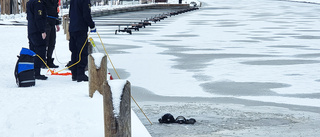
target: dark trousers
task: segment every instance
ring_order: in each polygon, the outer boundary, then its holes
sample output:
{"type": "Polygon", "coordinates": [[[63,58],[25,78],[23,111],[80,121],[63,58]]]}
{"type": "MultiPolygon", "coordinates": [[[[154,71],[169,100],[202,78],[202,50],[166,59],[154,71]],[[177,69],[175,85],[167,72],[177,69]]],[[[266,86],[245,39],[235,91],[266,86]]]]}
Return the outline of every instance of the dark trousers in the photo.
{"type": "Polygon", "coordinates": [[[79,61],[79,55],[81,51],[81,60],[79,63],[72,67],[71,68],[73,78],[77,78],[76,77],[81,75],[85,75],[85,67],[87,66],[88,60],[88,49],[87,42],[85,46],[84,45],[85,41],[86,42],[88,36],[86,31],[79,31],[75,32],[70,32],[69,50],[71,51],[71,60],[72,64],[73,64],[79,61]],[[82,52],[81,50],[82,48],[82,52]]]}
{"type": "Polygon", "coordinates": [[[52,61],[53,50],[54,52],[56,41],[56,30],[55,25],[47,25],[46,28],[46,46],[47,50],[46,55],[48,61],[50,62],[51,59],[52,61]]]}
{"type": "MultiPolygon", "coordinates": [[[[28,34],[29,44],[29,49],[33,51],[38,55],[45,61],[46,61],[45,55],[46,51],[46,43],[44,39],[42,39],[42,35],[41,32],[35,32],[37,33],[28,34]]],[[[34,66],[35,74],[36,76],[40,75],[40,69],[42,65],[45,65],[37,55],[34,59],[34,66]]]]}

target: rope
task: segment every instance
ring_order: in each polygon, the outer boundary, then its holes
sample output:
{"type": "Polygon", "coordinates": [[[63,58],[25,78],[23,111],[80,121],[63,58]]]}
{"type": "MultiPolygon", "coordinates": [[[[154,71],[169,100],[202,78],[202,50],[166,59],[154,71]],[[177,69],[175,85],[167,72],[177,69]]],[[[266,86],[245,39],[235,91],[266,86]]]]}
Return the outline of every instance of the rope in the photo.
{"type": "Polygon", "coordinates": [[[49,67],[43,59],[37,54],[36,54],[42,61],[52,74],[54,73],[57,74],[60,72],[70,68],[77,64],[81,61],[81,55],[84,48],[85,47],[89,37],[90,32],[89,31],[88,36],[85,41],[85,42],[82,47],[79,54],[79,60],[75,63],[63,69],[56,72],[55,72],[49,68],[49,67]]]}
{"type": "MultiPolygon", "coordinates": [[[[61,70],[56,72],[57,73],[58,73],[72,67],[77,64],[81,61],[81,54],[84,48],[85,47],[89,37],[90,32],[89,32],[85,42],[80,51],[79,56],[79,60],[75,63],[61,70]]],[[[105,52],[114,70],[117,75],[118,79],[121,79],[113,64],[109,55],[105,48],[105,47],[100,36],[98,32],[96,32],[99,37],[100,41],[101,42],[105,52]]],[[[150,123],[152,126],[152,123],[146,115],[142,109],[138,104],[135,99],[134,99],[132,95],[131,96],[131,97],[140,110],[144,115],[150,123]]],[[[42,58],[38,55],[37,55],[42,61],[44,63],[51,73],[53,73],[53,72],[42,58]]]]}
{"type": "Polygon", "coordinates": [[[117,76],[120,80],[120,77],[113,64],[110,57],[109,58],[109,54],[108,54],[104,45],[100,36],[98,32],[96,32],[99,37],[100,41],[101,42],[105,52],[114,70],[117,75],[117,76]]]}
{"type": "Polygon", "coordinates": [[[45,65],[49,70],[51,72],[53,72],[53,70],[51,70],[44,60],[37,54],[36,55],[45,65]]]}
{"type": "Polygon", "coordinates": [[[142,109],[135,100],[131,94],[131,97],[140,110],[144,115],[147,119],[152,126],[152,123],[146,115],[142,109]]]}
{"type": "Polygon", "coordinates": [[[90,32],[89,31],[88,36],[85,41],[85,42],[82,47],[79,54],[79,60],[75,63],[59,71],[56,72],[58,73],[65,70],[70,68],[77,64],[81,61],[81,55],[84,48],[85,47],[89,37],[90,32]]]}
{"type": "MultiPolygon", "coordinates": [[[[98,32],[96,32],[99,37],[100,41],[101,42],[105,52],[114,70],[117,75],[118,79],[121,79],[119,75],[116,70],[116,69],[113,64],[110,57],[109,56],[108,52],[107,52],[105,47],[100,36],[98,32]]],[[[150,123],[152,126],[152,123],[146,115],[142,109],[133,97],[131,94],[131,97],[140,110],[144,115],[150,123]]]]}

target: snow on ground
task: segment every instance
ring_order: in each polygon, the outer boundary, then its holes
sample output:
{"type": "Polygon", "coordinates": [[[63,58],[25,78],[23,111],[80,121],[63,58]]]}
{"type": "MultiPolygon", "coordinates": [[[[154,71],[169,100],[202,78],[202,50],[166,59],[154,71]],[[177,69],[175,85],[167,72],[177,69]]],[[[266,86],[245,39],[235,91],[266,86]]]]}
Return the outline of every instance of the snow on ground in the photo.
{"type": "MultiPolygon", "coordinates": [[[[151,126],[133,102],[133,109],[152,136],[319,136],[318,126],[320,122],[319,63],[319,5],[281,0],[248,0],[244,1],[234,0],[202,0],[203,4],[200,10],[172,17],[129,35],[114,35],[114,27],[97,26],[97,30],[100,34],[114,64],[122,79],[128,79],[132,86],[132,93],[153,123],[151,126]],[[195,125],[181,125],[173,124],[165,125],[157,123],[158,118],[168,111],[175,116],[182,115],[188,118],[193,117],[198,121],[195,125]]],[[[28,88],[17,88],[13,73],[18,54],[22,47],[28,47],[27,33],[26,26],[16,26],[0,25],[1,35],[0,57],[2,67],[0,93],[0,136],[18,137],[22,136],[39,137],[63,136],[74,137],[103,136],[102,97],[96,93],[92,99],[88,97],[88,84],[84,82],[79,83],[71,81],[71,76],[49,76],[48,81],[36,81],[36,86],[28,88]]],[[[55,63],[62,69],[70,59],[70,53],[68,49],[68,43],[62,31],[58,33],[55,54],[55,63]]],[[[100,47],[99,38],[94,34],[90,34],[100,47]]],[[[308,0],[313,3],[320,3],[319,0],[308,0]]],[[[47,74],[46,69],[42,69],[42,73],[47,74]]]]}
{"type": "MultiPolygon", "coordinates": [[[[71,81],[71,76],[50,76],[46,69],[42,69],[42,74],[47,74],[50,80],[44,81],[36,81],[36,86],[25,88],[18,88],[15,83],[14,72],[15,63],[22,47],[28,47],[27,32],[26,26],[7,26],[0,26],[1,34],[1,41],[4,45],[0,47],[2,53],[0,56],[3,60],[0,62],[2,67],[0,92],[2,95],[0,98],[0,136],[3,137],[62,137],[73,137],[104,136],[102,96],[95,94],[93,98],[89,98],[88,82],[79,83],[71,81]]],[[[56,60],[56,64],[60,65],[59,70],[63,68],[70,59],[70,53],[68,49],[68,43],[62,30],[57,36],[57,50],[54,54],[56,60]]],[[[146,136],[150,136],[146,129],[139,120],[134,112],[132,112],[132,135],[137,137],[146,136]]]]}

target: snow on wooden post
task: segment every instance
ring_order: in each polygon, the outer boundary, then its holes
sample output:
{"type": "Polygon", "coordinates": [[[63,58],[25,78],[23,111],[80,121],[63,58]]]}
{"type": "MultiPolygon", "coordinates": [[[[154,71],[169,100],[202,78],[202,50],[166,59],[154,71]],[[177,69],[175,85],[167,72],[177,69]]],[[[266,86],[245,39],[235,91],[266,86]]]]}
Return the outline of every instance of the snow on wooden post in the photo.
{"type": "Polygon", "coordinates": [[[105,54],[101,53],[93,53],[88,56],[88,61],[89,79],[89,97],[93,98],[92,97],[96,90],[98,90],[99,93],[103,95],[103,84],[107,79],[107,58],[105,54]]]}
{"type": "Polygon", "coordinates": [[[129,81],[123,80],[109,80],[104,83],[103,101],[104,111],[104,117],[105,133],[105,137],[131,137],[131,103],[130,99],[131,95],[131,86],[129,81]]]}
{"type": "Polygon", "coordinates": [[[107,58],[105,54],[101,53],[93,53],[88,56],[89,79],[89,96],[92,98],[95,91],[98,90],[103,96],[104,115],[105,137],[131,137],[131,99],[130,101],[131,95],[131,85],[129,81],[125,80],[107,80],[107,58]]]}

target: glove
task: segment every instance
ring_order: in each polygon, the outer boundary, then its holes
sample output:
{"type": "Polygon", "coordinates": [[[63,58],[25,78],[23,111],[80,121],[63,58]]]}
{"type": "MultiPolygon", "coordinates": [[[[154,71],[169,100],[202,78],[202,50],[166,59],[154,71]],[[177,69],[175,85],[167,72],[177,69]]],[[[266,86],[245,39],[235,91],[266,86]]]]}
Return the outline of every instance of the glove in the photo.
{"type": "Polygon", "coordinates": [[[94,27],[95,28],[91,28],[90,31],[91,32],[95,33],[96,32],[96,28],[94,27]]]}

